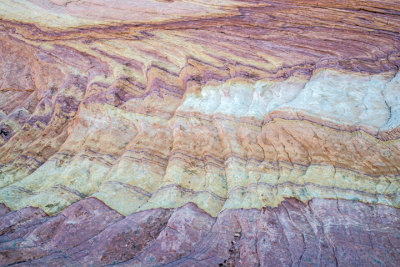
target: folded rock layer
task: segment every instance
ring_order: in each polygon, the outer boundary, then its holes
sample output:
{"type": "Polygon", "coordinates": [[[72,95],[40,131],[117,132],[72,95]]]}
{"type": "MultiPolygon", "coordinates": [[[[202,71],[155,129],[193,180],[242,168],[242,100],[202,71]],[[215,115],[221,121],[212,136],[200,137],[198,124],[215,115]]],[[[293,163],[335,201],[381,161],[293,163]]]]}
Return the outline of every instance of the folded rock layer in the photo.
{"type": "Polygon", "coordinates": [[[0,204],[0,264],[91,266],[118,264],[133,266],[169,265],[176,266],[303,266],[307,265],[399,266],[400,150],[400,5],[399,1],[327,1],[248,1],[80,0],[5,0],[0,3],[0,204]]]}

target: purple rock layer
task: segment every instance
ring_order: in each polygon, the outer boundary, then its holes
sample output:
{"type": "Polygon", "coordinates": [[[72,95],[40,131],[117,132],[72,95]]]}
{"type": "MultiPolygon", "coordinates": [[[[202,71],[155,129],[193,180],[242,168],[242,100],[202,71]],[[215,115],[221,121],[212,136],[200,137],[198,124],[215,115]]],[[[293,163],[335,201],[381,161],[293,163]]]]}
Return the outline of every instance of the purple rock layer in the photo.
{"type": "Polygon", "coordinates": [[[72,205],[54,217],[48,217],[41,209],[27,207],[18,211],[10,211],[4,206],[0,206],[3,214],[0,218],[0,265],[5,266],[9,265],[22,266],[104,266],[108,265],[129,266],[332,266],[400,266],[400,210],[389,206],[368,204],[344,200],[314,199],[305,204],[295,199],[288,199],[276,208],[226,210],[220,213],[217,218],[212,217],[192,203],[176,209],[156,209],[133,213],[126,218],[94,198],[87,198],[72,205]]]}

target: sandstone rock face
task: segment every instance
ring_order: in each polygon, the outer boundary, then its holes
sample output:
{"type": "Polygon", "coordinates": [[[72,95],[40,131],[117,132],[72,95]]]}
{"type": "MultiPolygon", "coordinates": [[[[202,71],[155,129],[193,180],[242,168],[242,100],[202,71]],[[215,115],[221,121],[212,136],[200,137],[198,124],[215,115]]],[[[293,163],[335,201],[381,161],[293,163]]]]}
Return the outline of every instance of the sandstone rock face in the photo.
{"type": "Polygon", "coordinates": [[[400,2],[396,0],[371,1],[311,0],[250,1],[236,0],[209,1],[149,0],[128,1],[82,0],[3,0],[0,4],[0,204],[0,265],[51,266],[101,266],[105,265],[148,266],[400,266],[400,260],[400,2]]]}
{"type": "Polygon", "coordinates": [[[133,213],[125,218],[93,198],[88,198],[72,205],[56,216],[35,224],[32,230],[21,239],[14,239],[7,235],[7,241],[2,240],[0,261],[2,265],[16,263],[16,266],[103,266],[107,265],[128,266],[325,266],[398,266],[400,259],[398,251],[400,244],[400,210],[386,205],[366,204],[358,201],[323,199],[314,199],[306,203],[291,198],[284,201],[276,208],[251,209],[227,209],[214,218],[191,202],[177,209],[164,209],[160,208],[133,213]],[[84,212],[84,219],[77,217],[77,210],[84,212]]]}

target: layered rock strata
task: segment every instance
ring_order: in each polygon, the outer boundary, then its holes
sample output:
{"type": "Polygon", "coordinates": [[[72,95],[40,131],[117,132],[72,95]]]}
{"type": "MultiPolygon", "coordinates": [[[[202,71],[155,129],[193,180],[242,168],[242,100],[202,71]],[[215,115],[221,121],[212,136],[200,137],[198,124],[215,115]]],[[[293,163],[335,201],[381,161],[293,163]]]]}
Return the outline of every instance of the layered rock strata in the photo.
{"type": "Polygon", "coordinates": [[[2,265],[27,266],[171,266],[397,266],[400,259],[398,251],[400,244],[399,220],[400,210],[384,205],[365,204],[357,201],[322,199],[316,198],[307,203],[292,199],[285,200],[277,208],[249,209],[231,209],[221,212],[215,219],[191,202],[173,210],[160,208],[133,213],[125,217],[111,209],[95,198],[87,198],[70,206],[54,217],[43,216],[42,210],[27,208],[7,213],[0,218],[0,223],[3,234],[0,246],[1,250],[0,261],[2,265]],[[11,220],[16,227],[9,227],[3,223],[11,220]]]}
{"type": "Polygon", "coordinates": [[[400,5],[397,1],[158,1],[154,0],[126,1],[3,0],[0,5],[0,198],[1,264],[103,265],[117,263],[132,265],[241,265],[245,266],[332,265],[374,265],[395,266],[399,264],[400,152],[400,5]]]}

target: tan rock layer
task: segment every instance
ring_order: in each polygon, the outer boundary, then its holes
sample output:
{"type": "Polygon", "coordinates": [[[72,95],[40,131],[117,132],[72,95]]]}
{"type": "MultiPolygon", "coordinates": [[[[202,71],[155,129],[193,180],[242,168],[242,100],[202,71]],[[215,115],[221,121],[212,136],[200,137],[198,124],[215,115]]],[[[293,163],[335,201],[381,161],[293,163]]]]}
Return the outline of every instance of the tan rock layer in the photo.
{"type": "Polygon", "coordinates": [[[398,184],[400,159],[399,140],[400,107],[399,84],[399,9],[395,2],[383,1],[269,1],[221,1],[215,3],[176,1],[162,3],[151,1],[133,6],[131,2],[120,1],[127,9],[118,11],[100,1],[89,1],[65,3],[61,1],[25,1],[30,13],[16,2],[4,1],[0,6],[0,110],[0,200],[15,210],[32,204],[50,213],[56,213],[85,196],[94,195],[123,214],[158,207],[175,208],[191,201],[214,216],[224,209],[276,206],[286,197],[294,197],[306,201],[314,197],[343,198],[399,206],[398,184]],[[134,9],[148,10],[155,5],[175,7],[162,14],[139,13],[134,9]],[[96,11],[111,8],[110,14],[95,18],[96,11]],[[78,13],[90,6],[91,12],[78,13]]]}

